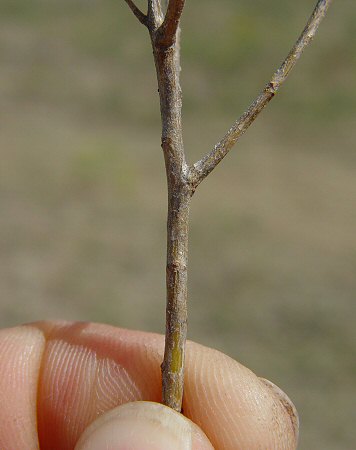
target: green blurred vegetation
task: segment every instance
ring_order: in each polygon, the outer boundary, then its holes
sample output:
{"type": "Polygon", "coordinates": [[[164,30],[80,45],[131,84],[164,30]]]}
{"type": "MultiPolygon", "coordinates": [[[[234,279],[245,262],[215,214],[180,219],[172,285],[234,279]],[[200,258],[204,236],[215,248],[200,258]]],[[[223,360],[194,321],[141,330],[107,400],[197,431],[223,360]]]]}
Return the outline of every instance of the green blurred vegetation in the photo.
{"type": "MultiPolygon", "coordinates": [[[[120,326],[164,332],[164,281],[166,194],[164,167],[159,141],[160,129],[156,81],[147,33],[122,1],[112,0],[0,0],[0,184],[1,288],[0,317],[2,327],[43,317],[103,321],[120,326]]],[[[353,0],[334,3],[316,38],[281,91],[236,148],[199,189],[192,202],[190,253],[190,338],[221,349],[286,390],[297,405],[301,418],[301,449],[348,450],[355,447],[356,237],[356,179],[355,128],[356,14],[353,0]]],[[[188,2],[183,21],[182,54],[186,151],[191,162],[210,149],[268,80],[299,34],[315,1],[238,0],[188,2]]]]}

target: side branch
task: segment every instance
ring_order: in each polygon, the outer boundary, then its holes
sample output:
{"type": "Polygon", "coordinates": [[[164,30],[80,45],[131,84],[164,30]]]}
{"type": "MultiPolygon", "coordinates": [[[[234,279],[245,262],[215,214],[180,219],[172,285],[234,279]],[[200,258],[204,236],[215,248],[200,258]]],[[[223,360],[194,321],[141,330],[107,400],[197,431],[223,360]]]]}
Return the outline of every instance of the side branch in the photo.
{"type": "Polygon", "coordinates": [[[195,189],[203,180],[220,162],[249,127],[264,108],[274,96],[289,74],[291,70],[295,65],[304,50],[313,38],[332,1],[333,0],[319,0],[303,31],[297,41],[280,67],[274,74],[271,80],[250,106],[232,126],[221,140],[215,146],[211,152],[193,165],[190,169],[190,182],[195,189]]]}
{"type": "Polygon", "coordinates": [[[147,26],[147,17],[135,4],[132,0],[125,0],[128,5],[136,17],[140,22],[146,26],[147,26]]]}
{"type": "Polygon", "coordinates": [[[174,44],[176,40],[176,36],[179,25],[180,19],[184,8],[185,0],[169,0],[165,18],[159,30],[158,29],[160,43],[166,47],[169,47],[174,44]]]}

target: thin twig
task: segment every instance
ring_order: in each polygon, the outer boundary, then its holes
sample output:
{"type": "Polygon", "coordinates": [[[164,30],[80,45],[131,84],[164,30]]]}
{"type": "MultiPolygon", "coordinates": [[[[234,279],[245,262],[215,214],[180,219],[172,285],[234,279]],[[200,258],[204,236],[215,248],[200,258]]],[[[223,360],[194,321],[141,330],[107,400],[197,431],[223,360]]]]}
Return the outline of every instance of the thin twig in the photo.
{"type": "Polygon", "coordinates": [[[132,0],[125,0],[128,5],[134,14],[141,23],[147,26],[147,17],[135,4],[132,0]]]}
{"type": "Polygon", "coordinates": [[[203,180],[220,162],[228,153],[233,146],[239,139],[253,122],[263,109],[274,96],[289,74],[304,50],[313,38],[332,1],[333,0],[319,0],[303,31],[297,41],[280,67],[274,74],[271,80],[246,111],[232,126],[221,140],[215,146],[211,152],[193,165],[190,169],[190,182],[195,189],[203,180]]]}
{"type": "Polygon", "coordinates": [[[165,18],[158,32],[159,36],[159,43],[164,46],[169,47],[175,43],[177,31],[179,26],[179,22],[184,8],[185,0],[169,0],[165,18]]]}
{"type": "Polygon", "coordinates": [[[162,403],[180,412],[183,398],[184,376],[185,344],[187,333],[187,275],[189,204],[192,193],[187,179],[188,167],[186,163],[183,141],[181,112],[182,102],[182,97],[179,77],[180,73],[179,54],[179,25],[175,23],[174,39],[171,45],[167,47],[161,40],[161,35],[157,24],[161,19],[161,10],[160,5],[154,5],[155,0],[150,0],[148,27],[150,32],[157,75],[160,100],[162,131],[161,143],[165,161],[168,191],[167,246],[166,289],[167,293],[165,351],[162,366],[162,403]]]}
{"type": "Polygon", "coordinates": [[[155,31],[160,27],[163,22],[164,18],[164,16],[162,12],[161,0],[148,0],[148,26],[151,32],[155,31]]]}

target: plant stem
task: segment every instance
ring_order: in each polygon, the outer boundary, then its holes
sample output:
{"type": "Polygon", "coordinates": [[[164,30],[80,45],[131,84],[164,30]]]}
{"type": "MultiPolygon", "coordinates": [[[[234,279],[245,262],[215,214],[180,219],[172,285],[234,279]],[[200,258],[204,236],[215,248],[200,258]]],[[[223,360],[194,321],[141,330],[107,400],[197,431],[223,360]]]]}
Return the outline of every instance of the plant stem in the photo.
{"type": "Polygon", "coordinates": [[[196,188],[226,155],[263,109],[273,97],[286,78],[306,47],[311,41],[332,0],[319,0],[305,28],[285,60],[265,88],[247,110],[231,127],[221,141],[217,143],[211,152],[189,168],[186,163],[183,143],[181,113],[182,102],[179,78],[180,69],[179,56],[179,23],[186,0],[165,0],[164,14],[161,7],[161,0],[148,0],[148,12],[146,16],[136,5],[133,0],[125,0],[139,21],[147,27],[150,33],[158,81],[162,127],[162,136],[161,143],[165,160],[168,190],[167,253],[166,282],[167,290],[165,351],[162,366],[162,400],[164,404],[181,412],[183,393],[185,345],[187,333],[187,278],[189,206],[191,198],[196,188]]]}
{"type": "Polygon", "coordinates": [[[134,14],[137,18],[142,24],[147,25],[147,17],[135,4],[132,0],[125,0],[128,5],[134,14]]]}
{"type": "Polygon", "coordinates": [[[305,49],[311,42],[315,35],[321,22],[325,16],[332,0],[319,0],[316,5],[305,27],[294,45],[280,67],[273,75],[270,81],[249,107],[230,128],[222,139],[214,146],[213,150],[191,167],[191,180],[196,188],[203,180],[222,160],[254,121],[277,92],[286,79],[305,49]]]}
{"type": "Polygon", "coordinates": [[[190,195],[183,186],[180,191],[169,190],[167,232],[167,254],[166,283],[167,293],[165,351],[162,366],[162,402],[180,413],[182,405],[184,374],[185,344],[187,333],[187,273],[188,251],[188,226],[190,195]]]}
{"type": "Polygon", "coordinates": [[[161,143],[165,159],[168,190],[167,249],[166,284],[167,293],[166,302],[166,332],[164,360],[162,364],[162,402],[179,412],[181,409],[183,393],[185,345],[187,331],[187,276],[189,207],[192,191],[188,182],[188,168],[185,158],[182,134],[181,111],[181,90],[179,80],[180,67],[179,62],[179,44],[176,39],[174,44],[167,47],[163,41],[157,42],[161,37],[154,31],[151,35],[159,89],[162,126],[162,136],[161,143]]]}

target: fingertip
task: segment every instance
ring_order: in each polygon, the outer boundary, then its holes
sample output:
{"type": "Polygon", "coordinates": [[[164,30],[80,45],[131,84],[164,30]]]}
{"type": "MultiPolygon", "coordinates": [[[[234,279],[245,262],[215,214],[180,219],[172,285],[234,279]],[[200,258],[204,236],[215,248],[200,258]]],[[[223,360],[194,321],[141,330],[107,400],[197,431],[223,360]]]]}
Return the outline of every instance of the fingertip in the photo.
{"type": "Polygon", "coordinates": [[[37,448],[38,444],[37,434],[36,411],[37,386],[39,377],[42,358],[45,346],[45,339],[42,333],[34,327],[19,326],[17,327],[0,330],[0,429],[0,448],[16,450],[26,448],[37,448]]]}
{"type": "Polygon", "coordinates": [[[295,440],[295,446],[297,446],[298,439],[299,435],[299,416],[296,408],[294,404],[284,391],[277,386],[269,380],[264,378],[259,378],[260,381],[269,388],[279,401],[285,411],[285,415],[286,421],[292,430],[295,440]]]}
{"type": "Polygon", "coordinates": [[[253,450],[277,449],[294,450],[297,446],[298,433],[296,431],[297,419],[293,424],[287,410],[295,412],[285,395],[279,395],[262,381],[251,371],[221,352],[192,343],[188,343],[184,409],[185,414],[202,428],[215,448],[230,450],[246,449],[253,450]]]}
{"type": "Polygon", "coordinates": [[[159,403],[147,402],[134,402],[124,404],[105,413],[92,423],[84,432],[76,445],[75,450],[100,450],[104,448],[108,450],[123,450],[129,448],[133,450],[164,450],[168,449],[173,450],[213,450],[212,446],[202,431],[191,421],[175,411],[159,403]]]}

